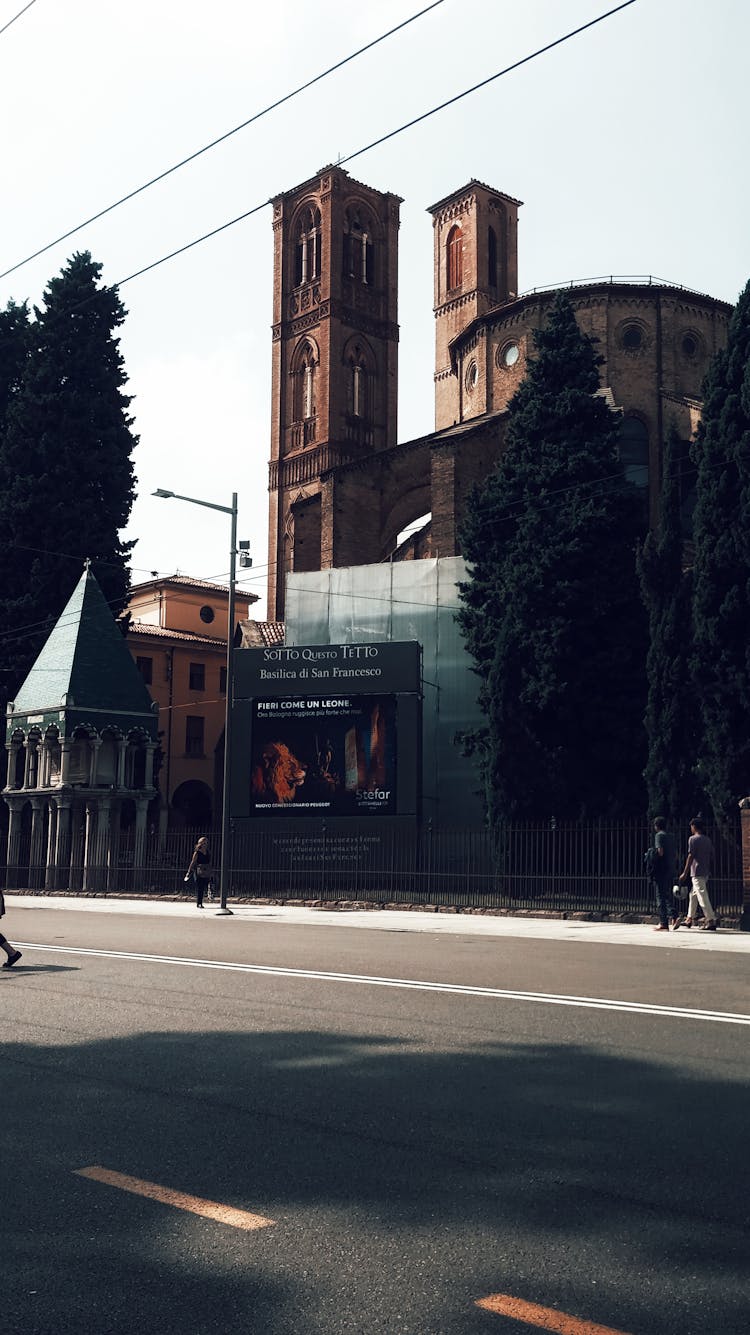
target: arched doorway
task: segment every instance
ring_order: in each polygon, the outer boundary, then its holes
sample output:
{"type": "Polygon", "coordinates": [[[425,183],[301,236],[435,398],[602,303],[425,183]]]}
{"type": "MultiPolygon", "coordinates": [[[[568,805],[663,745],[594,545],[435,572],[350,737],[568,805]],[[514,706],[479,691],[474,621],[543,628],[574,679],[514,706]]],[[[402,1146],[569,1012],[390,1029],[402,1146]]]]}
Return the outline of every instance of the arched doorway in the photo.
{"type": "Polygon", "coordinates": [[[189,780],[180,785],[173,795],[171,805],[174,826],[178,828],[187,828],[206,831],[211,828],[212,818],[212,794],[210,788],[203,782],[196,780],[189,780]]]}

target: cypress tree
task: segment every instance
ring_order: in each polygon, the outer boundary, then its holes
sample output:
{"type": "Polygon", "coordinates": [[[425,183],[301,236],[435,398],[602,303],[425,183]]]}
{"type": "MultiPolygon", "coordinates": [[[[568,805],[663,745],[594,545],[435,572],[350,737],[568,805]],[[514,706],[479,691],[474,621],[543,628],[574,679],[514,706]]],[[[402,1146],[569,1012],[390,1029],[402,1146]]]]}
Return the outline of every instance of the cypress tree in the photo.
{"type": "Polygon", "coordinates": [[[691,669],[701,723],[698,771],[716,820],[723,822],[750,786],[750,282],[743,291],[730,321],[727,347],[713,359],[704,387],[704,407],[702,421],[692,454],[697,470],[697,497],[694,522],[693,631],[691,669]]]}
{"type": "Polygon", "coordinates": [[[625,479],[617,448],[618,418],[599,393],[599,361],[590,339],[580,333],[569,300],[559,296],[544,330],[535,331],[536,356],[510,405],[505,448],[494,473],[472,495],[461,537],[470,577],[459,589],[463,607],[457,616],[481,682],[479,696],[487,728],[467,741],[478,750],[489,822],[494,828],[512,817],[593,817],[641,809],[643,798],[645,675],[645,620],[635,568],[635,547],[640,534],[642,509],[635,487],[625,479]]]}
{"type": "Polygon", "coordinates": [[[10,699],[32,663],[78,578],[84,558],[90,555],[99,582],[115,613],[124,606],[129,583],[126,563],[131,543],[122,543],[119,533],[127,522],[134,497],[134,474],[131,454],[137,439],[131,431],[130,398],[124,391],[126,377],[116,332],[126,314],[115,289],[98,286],[101,268],[88,253],[78,253],[45,288],[43,309],[34,308],[22,378],[10,398],[0,441],[0,522],[4,539],[0,556],[0,616],[5,633],[0,644],[2,690],[10,699]]]}
{"type": "Polygon", "coordinates": [[[681,442],[673,420],[664,445],[658,527],[647,535],[638,556],[638,572],[649,625],[647,663],[648,693],[645,720],[648,755],[644,775],[650,812],[684,816],[701,805],[694,776],[696,737],[696,719],[689,667],[691,578],[686,571],[678,467],[681,442]]]}
{"type": "Polygon", "coordinates": [[[31,331],[27,303],[20,305],[11,300],[4,310],[0,311],[0,453],[4,439],[7,419],[10,407],[20,390],[30,347],[31,331]]]}

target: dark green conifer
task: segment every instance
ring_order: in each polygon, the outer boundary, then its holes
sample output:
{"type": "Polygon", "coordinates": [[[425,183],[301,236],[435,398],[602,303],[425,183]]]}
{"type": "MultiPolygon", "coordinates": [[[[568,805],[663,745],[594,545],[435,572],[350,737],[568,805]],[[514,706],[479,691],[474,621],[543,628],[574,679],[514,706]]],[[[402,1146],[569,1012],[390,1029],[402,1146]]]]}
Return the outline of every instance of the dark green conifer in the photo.
{"type": "Polygon", "coordinates": [[[705,382],[703,419],[692,454],[697,468],[697,498],[694,519],[693,628],[691,667],[701,727],[699,775],[716,819],[722,822],[750,790],[750,282],[743,291],[730,322],[727,347],[714,358],[705,382]]]}
{"type": "Polygon", "coordinates": [[[1,688],[8,699],[24,677],[69,596],[86,557],[90,556],[100,586],[115,612],[124,607],[129,581],[126,563],[131,544],[121,542],[120,531],[127,523],[134,496],[134,474],[131,454],[137,439],[131,431],[130,398],[124,391],[126,379],[116,331],[126,316],[116,290],[98,286],[101,268],[88,253],[78,253],[45,288],[43,309],[36,308],[29,329],[30,348],[21,379],[9,402],[0,443],[0,526],[4,537],[0,557],[0,619],[4,629],[0,644],[1,688]]]}
{"type": "Polygon", "coordinates": [[[635,487],[626,481],[617,450],[618,419],[599,392],[599,362],[590,339],[580,334],[570,302],[560,295],[544,330],[535,333],[536,356],[510,406],[505,448],[495,471],[471,498],[461,540],[471,577],[461,586],[460,623],[478,675],[486,730],[467,741],[479,751],[488,816],[493,827],[512,817],[589,817],[641,810],[643,792],[646,631],[635,566],[635,548],[642,524],[642,510],[635,487]]]}
{"type": "Polygon", "coordinates": [[[638,556],[638,571],[649,624],[647,664],[648,694],[645,721],[648,755],[644,776],[650,813],[684,817],[699,809],[701,802],[694,774],[696,759],[696,716],[689,665],[691,636],[690,573],[686,572],[679,469],[682,445],[674,420],[670,425],[663,452],[658,527],[648,534],[638,556]]]}

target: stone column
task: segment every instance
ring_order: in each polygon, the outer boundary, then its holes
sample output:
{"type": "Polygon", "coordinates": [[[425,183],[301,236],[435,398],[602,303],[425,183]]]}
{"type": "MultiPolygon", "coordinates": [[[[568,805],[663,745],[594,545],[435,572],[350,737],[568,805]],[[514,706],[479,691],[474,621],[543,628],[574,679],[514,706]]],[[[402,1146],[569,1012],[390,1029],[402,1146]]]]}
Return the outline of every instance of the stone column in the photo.
{"type": "Polygon", "coordinates": [[[86,804],[84,845],[83,850],[82,883],[82,890],[88,891],[94,888],[94,878],[92,871],[96,855],[97,806],[93,800],[87,800],[86,804]]]}
{"type": "Polygon", "coordinates": [[[40,887],[46,879],[45,842],[45,815],[47,804],[44,798],[35,796],[31,799],[32,815],[30,850],[29,881],[29,887],[35,889],[40,887]]]}
{"type": "Polygon", "coordinates": [[[84,859],[84,841],[85,833],[80,819],[82,810],[81,805],[73,801],[71,813],[71,823],[72,827],[70,865],[69,872],[69,888],[73,890],[81,888],[82,878],[82,870],[84,859]]]}
{"type": "Polygon", "coordinates": [[[125,788],[125,761],[127,745],[126,738],[117,738],[116,788],[121,789],[125,788]]]}
{"type": "Polygon", "coordinates": [[[90,766],[89,782],[88,786],[92,788],[96,787],[98,762],[99,753],[103,740],[99,737],[93,737],[90,742],[91,753],[90,766]]]}
{"type": "Polygon", "coordinates": [[[153,742],[147,742],[145,748],[145,769],[144,786],[149,789],[154,789],[153,771],[154,761],[154,755],[157,743],[153,742]]]}
{"type": "Polygon", "coordinates": [[[71,745],[70,739],[61,736],[60,741],[60,750],[61,754],[60,765],[60,782],[61,786],[66,786],[69,782],[70,751],[71,745]]]}
{"type": "Polygon", "coordinates": [[[8,753],[7,786],[10,789],[16,789],[16,773],[17,757],[21,744],[16,738],[6,742],[6,749],[8,753]]]}
{"type": "Polygon", "coordinates": [[[55,862],[56,873],[55,884],[57,889],[69,889],[71,880],[71,822],[72,800],[68,797],[56,797],[52,800],[56,813],[56,823],[55,862]]]}
{"type": "Polygon", "coordinates": [[[22,803],[15,801],[5,799],[9,809],[9,820],[7,853],[6,888],[15,888],[18,880],[18,868],[20,853],[21,825],[21,817],[22,803]]]}
{"type": "Polygon", "coordinates": [[[134,870],[134,889],[138,889],[141,878],[136,874],[143,869],[145,857],[145,846],[148,799],[141,797],[136,800],[136,817],[133,866],[134,870]]]}
{"type": "Polygon", "coordinates": [[[121,804],[119,800],[115,800],[112,804],[107,855],[107,873],[106,884],[107,892],[117,890],[119,882],[120,825],[121,819],[121,804]]]}
{"type": "Polygon", "coordinates": [[[96,878],[94,887],[97,892],[106,891],[110,840],[110,821],[111,811],[109,798],[101,798],[98,803],[96,850],[95,858],[96,864],[96,878]]]}
{"type": "Polygon", "coordinates": [[[49,801],[48,806],[48,827],[45,889],[57,889],[55,854],[56,846],[58,810],[54,801],[49,801]]]}
{"type": "Polygon", "coordinates": [[[23,782],[22,786],[24,790],[29,790],[29,783],[31,766],[32,746],[30,738],[25,738],[23,744],[25,754],[23,782]]]}

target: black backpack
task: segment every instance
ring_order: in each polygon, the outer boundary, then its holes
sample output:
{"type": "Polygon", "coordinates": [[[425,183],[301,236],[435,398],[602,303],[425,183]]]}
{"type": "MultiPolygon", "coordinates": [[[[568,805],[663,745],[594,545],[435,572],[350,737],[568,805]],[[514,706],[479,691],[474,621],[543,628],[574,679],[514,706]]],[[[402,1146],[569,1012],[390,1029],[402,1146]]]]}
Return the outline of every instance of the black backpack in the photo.
{"type": "Polygon", "coordinates": [[[655,876],[658,855],[656,849],[652,846],[647,849],[644,855],[644,868],[646,875],[652,878],[655,876]]]}

